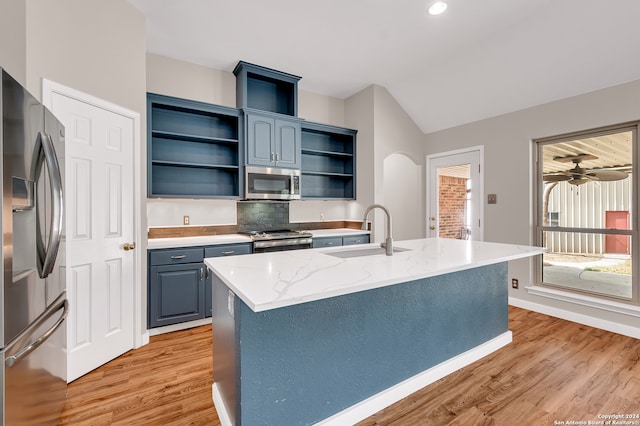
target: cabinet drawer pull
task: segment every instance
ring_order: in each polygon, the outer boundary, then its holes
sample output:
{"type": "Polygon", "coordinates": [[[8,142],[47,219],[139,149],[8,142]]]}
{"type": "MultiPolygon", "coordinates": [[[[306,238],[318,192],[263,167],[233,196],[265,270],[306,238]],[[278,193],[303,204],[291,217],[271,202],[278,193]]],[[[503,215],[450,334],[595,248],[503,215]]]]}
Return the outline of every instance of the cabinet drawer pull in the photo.
{"type": "Polygon", "coordinates": [[[226,251],[220,253],[223,255],[231,255],[235,253],[235,250],[230,250],[232,251],[226,251]]]}
{"type": "Polygon", "coordinates": [[[356,243],[360,243],[362,241],[359,239],[353,241],[356,243]]]}
{"type": "Polygon", "coordinates": [[[171,256],[171,259],[183,259],[187,257],[188,256],[184,254],[182,255],[177,255],[171,256]]]}
{"type": "Polygon", "coordinates": [[[329,246],[333,245],[333,242],[329,241],[331,242],[325,242],[324,246],[325,244],[325,246],[329,246]]]}

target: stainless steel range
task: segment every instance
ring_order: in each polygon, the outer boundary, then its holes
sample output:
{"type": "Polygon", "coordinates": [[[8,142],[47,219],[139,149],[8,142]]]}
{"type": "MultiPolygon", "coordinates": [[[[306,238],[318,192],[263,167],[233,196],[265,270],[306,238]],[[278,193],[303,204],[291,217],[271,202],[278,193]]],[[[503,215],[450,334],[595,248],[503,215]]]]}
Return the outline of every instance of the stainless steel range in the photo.
{"type": "Polygon", "coordinates": [[[259,253],[312,248],[312,234],[304,231],[280,230],[273,231],[253,231],[243,232],[252,238],[253,242],[253,253],[259,253]]]}

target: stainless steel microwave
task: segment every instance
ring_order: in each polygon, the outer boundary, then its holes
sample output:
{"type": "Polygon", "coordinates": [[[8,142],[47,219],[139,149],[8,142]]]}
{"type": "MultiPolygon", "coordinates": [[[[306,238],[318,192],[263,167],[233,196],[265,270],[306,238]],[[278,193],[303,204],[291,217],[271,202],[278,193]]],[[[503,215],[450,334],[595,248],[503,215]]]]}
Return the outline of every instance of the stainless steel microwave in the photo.
{"type": "Polygon", "coordinates": [[[263,167],[245,166],[245,199],[287,200],[293,200],[300,199],[300,170],[263,167]]]}

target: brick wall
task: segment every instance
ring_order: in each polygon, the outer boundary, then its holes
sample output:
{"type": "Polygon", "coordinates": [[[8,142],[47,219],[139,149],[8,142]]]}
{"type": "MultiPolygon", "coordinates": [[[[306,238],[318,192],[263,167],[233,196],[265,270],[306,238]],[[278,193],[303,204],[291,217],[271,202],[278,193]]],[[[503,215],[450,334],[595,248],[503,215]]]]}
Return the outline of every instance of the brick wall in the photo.
{"type": "Polygon", "coordinates": [[[467,188],[466,187],[467,179],[447,176],[439,176],[439,236],[443,238],[460,238],[460,233],[465,224],[467,188]]]}

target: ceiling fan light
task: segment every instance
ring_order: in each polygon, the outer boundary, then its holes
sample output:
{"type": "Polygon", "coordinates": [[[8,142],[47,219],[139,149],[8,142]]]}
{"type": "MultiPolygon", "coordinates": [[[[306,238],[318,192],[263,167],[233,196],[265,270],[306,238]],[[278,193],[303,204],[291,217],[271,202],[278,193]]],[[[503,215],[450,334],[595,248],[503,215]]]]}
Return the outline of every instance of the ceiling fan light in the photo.
{"type": "Polygon", "coordinates": [[[447,8],[447,3],[446,3],[442,1],[438,1],[434,3],[428,8],[428,13],[431,15],[438,15],[444,12],[447,8]]]}

